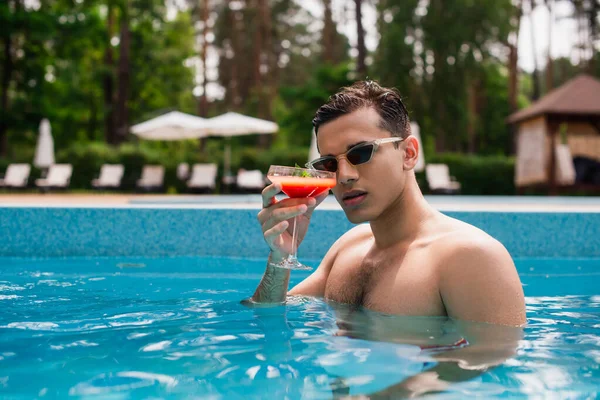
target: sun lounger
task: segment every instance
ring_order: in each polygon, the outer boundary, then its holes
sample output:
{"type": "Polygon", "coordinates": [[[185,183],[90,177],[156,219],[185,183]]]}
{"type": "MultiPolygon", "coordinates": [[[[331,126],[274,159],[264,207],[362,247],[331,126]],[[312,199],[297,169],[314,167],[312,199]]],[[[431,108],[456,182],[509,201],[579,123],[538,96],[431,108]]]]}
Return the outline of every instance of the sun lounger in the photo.
{"type": "Polygon", "coordinates": [[[0,180],[0,187],[11,188],[25,188],[27,185],[31,169],[31,166],[28,164],[10,164],[7,168],[4,178],[0,180]]]}
{"type": "Polygon", "coordinates": [[[70,183],[70,179],[72,175],[72,164],[55,164],[50,166],[46,178],[36,179],[35,183],[37,187],[41,189],[60,188],[67,188],[70,183]]]}
{"type": "Polygon", "coordinates": [[[121,186],[121,182],[124,172],[124,166],[121,164],[104,164],[101,168],[99,176],[97,179],[92,180],[91,185],[95,188],[101,189],[114,188],[118,188],[121,186]]]}
{"type": "Polygon", "coordinates": [[[429,188],[432,193],[455,194],[460,192],[461,184],[455,180],[455,178],[450,176],[448,166],[445,164],[428,164],[426,167],[426,177],[428,182],[429,188]]]}
{"type": "Polygon", "coordinates": [[[187,188],[195,190],[214,190],[216,185],[217,169],[217,164],[194,164],[192,170],[190,178],[187,182],[187,188]]]}
{"type": "Polygon", "coordinates": [[[260,170],[240,170],[238,172],[236,181],[238,189],[243,192],[260,192],[264,189],[265,185],[265,178],[263,174],[260,170]]]}
{"type": "Polygon", "coordinates": [[[164,178],[165,168],[160,165],[145,165],[143,168],[141,177],[136,184],[138,188],[146,191],[159,190],[163,189],[164,182],[164,178]]]}

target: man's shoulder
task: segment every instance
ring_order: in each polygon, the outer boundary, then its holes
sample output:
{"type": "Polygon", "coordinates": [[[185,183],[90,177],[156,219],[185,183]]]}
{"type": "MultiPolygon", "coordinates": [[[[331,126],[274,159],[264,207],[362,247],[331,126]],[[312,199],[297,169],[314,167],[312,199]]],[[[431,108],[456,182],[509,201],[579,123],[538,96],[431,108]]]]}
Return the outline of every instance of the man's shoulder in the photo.
{"type": "Polygon", "coordinates": [[[360,246],[365,243],[365,241],[371,240],[373,238],[373,234],[369,223],[364,223],[356,226],[346,232],[341,236],[338,239],[332,246],[330,250],[336,253],[342,250],[348,250],[351,248],[360,246]]]}
{"type": "Polygon", "coordinates": [[[371,229],[369,224],[362,224],[351,229],[338,238],[334,244],[330,248],[323,259],[319,268],[322,274],[328,275],[330,270],[340,255],[347,255],[354,254],[361,251],[362,246],[368,245],[366,244],[373,236],[371,229]]]}
{"type": "Polygon", "coordinates": [[[351,229],[345,233],[339,238],[339,242],[345,245],[350,245],[358,243],[358,241],[368,240],[373,238],[373,235],[370,224],[365,223],[356,226],[351,229]]]}
{"type": "Polygon", "coordinates": [[[503,244],[484,231],[474,226],[459,220],[452,219],[448,223],[448,227],[444,231],[434,242],[432,247],[446,266],[456,264],[462,265],[476,263],[479,261],[494,261],[494,264],[499,263],[512,265],[512,258],[503,244]]]}

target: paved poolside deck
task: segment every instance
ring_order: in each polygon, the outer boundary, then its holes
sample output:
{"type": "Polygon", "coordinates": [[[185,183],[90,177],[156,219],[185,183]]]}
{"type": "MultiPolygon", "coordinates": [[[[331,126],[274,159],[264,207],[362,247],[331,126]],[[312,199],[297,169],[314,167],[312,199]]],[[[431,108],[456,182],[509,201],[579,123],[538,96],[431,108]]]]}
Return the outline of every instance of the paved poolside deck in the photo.
{"type": "MultiPolygon", "coordinates": [[[[103,194],[52,193],[48,194],[21,193],[17,194],[0,194],[0,207],[62,207],[125,207],[188,208],[242,208],[259,209],[261,205],[261,199],[259,194],[241,195],[187,195],[103,194]]],[[[527,196],[438,196],[425,196],[428,202],[441,211],[481,211],[514,212],[600,212],[600,197],[549,197],[527,196]]],[[[342,210],[331,194],[321,205],[320,209],[342,210]]]]}

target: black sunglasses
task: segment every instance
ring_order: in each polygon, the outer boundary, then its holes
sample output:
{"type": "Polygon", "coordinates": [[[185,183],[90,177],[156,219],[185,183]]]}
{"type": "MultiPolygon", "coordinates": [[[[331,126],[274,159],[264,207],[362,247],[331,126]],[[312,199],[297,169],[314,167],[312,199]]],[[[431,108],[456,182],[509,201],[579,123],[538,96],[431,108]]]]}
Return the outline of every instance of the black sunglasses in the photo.
{"type": "Polygon", "coordinates": [[[351,148],[344,153],[337,156],[327,156],[316,159],[306,164],[305,167],[323,171],[336,172],[338,168],[338,161],[340,158],[344,158],[353,165],[357,165],[366,163],[370,161],[378,147],[382,144],[388,143],[399,142],[403,141],[406,138],[395,137],[391,138],[385,138],[359,144],[351,148]]]}

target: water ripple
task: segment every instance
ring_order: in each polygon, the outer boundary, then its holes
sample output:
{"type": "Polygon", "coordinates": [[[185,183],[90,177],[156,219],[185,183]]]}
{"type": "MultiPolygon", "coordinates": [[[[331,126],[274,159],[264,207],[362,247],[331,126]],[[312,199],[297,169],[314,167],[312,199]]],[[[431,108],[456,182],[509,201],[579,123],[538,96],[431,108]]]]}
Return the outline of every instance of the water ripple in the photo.
{"type": "MultiPolygon", "coordinates": [[[[239,303],[255,289],[265,264],[250,261],[191,258],[185,259],[80,260],[40,260],[14,268],[0,280],[0,298],[3,307],[0,316],[0,388],[6,398],[64,398],[68,396],[135,399],[162,398],[247,399],[277,398],[302,399],[330,399],[334,390],[352,395],[373,393],[417,375],[426,378],[428,369],[445,362],[444,369],[458,364],[435,358],[441,354],[450,358],[474,352],[485,359],[496,357],[499,365],[475,376],[473,368],[486,363],[479,360],[467,360],[459,374],[470,369],[472,379],[454,383],[435,398],[450,399],[511,397],[518,398],[595,398],[600,391],[600,296],[588,277],[574,284],[577,274],[567,268],[553,286],[539,286],[557,276],[547,265],[524,265],[522,270],[536,273],[523,276],[526,294],[528,326],[515,337],[496,326],[491,332],[476,324],[465,324],[470,329],[491,334],[481,353],[473,345],[458,353],[422,351],[420,346],[454,343],[462,331],[454,322],[443,318],[414,318],[383,315],[303,296],[291,296],[285,307],[251,309],[239,303]],[[117,262],[145,264],[145,268],[114,271],[117,262]],[[575,291],[567,291],[561,283],[568,279],[575,291]]],[[[593,272],[586,263],[583,273],[593,272]]]]}

